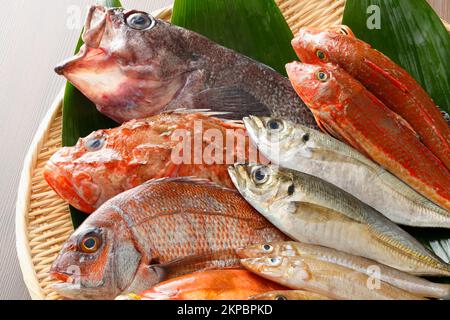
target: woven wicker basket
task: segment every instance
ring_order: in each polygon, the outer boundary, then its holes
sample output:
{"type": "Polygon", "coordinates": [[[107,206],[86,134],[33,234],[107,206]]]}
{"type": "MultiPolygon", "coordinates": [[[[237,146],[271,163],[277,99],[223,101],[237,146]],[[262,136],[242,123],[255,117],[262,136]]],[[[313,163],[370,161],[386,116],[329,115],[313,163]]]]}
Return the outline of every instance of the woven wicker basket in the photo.
{"type": "MultiPolygon", "coordinates": [[[[48,272],[51,264],[60,250],[62,245],[73,231],[67,203],[58,196],[47,184],[43,178],[43,167],[52,154],[61,147],[61,102],[63,91],[56,98],[38,130],[26,157],[19,187],[16,211],[16,224],[17,252],[24,279],[32,299],[61,299],[59,295],[50,289],[50,285],[54,282],[49,277],[48,272]]],[[[320,27],[326,27],[340,24],[344,10],[345,0],[276,0],[294,33],[301,27],[306,25],[320,27]]],[[[169,19],[171,15],[171,8],[165,8],[153,14],[160,19],[169,19]]],[[[450,31],[450,25],[446,27],[450,31]]]]}

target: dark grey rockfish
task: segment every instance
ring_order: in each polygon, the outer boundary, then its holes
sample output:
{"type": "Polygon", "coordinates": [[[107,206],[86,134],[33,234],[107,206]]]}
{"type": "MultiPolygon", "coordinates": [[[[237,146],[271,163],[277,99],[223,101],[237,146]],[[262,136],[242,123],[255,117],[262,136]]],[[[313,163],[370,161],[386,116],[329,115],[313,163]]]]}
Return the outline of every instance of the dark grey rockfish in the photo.
{"type": "Polygon", "coordinates": [[[133,119],[146,117],[165,111],[182,108],[195,109],[209,109],[215,111],[229,112],[228,118],[239,119],[250,114],[255,115],[280,117],[315,128],[316,125],[312,114],[296,94],[288,80],[269,67],[219,45],[196,33],[154,18],[145,12],[129,11],[118,8],[109,9],[99,6],[92,6],[89,11],[83,37],[85,44],[77,55],[64,62],[55,69],[57,73],[63,75],[92,101],[96,104],[99,111],[120,123],[133,119]]]}

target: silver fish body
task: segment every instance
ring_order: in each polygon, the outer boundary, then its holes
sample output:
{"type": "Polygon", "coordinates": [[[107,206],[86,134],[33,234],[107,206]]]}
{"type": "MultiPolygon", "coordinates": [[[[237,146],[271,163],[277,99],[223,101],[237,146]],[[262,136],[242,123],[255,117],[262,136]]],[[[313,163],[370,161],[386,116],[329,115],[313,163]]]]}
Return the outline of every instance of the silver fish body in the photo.
{"type": "Polygon", "coordinates": [[[250,117],[244,119],[247,130],[252,141],[267,158],[280,166],[309,174],[318,177],[339,187],[375,209],[396,223],[410,226],[450,228],[450,212],[425,198],[399,179],[348,145],[318,131],[283,120],[267,118],[250,117]],[[280,126],[273,130],[274,126],[280,126]]]}
{"type": "Polygon", "coordinates": [[[371,259],[399,270],[413,274],[422,275],[450,275],[450,266],[429,251],[414,238],[380,213],[343,190],[319,178],[292,170],[273,166],[237,164],[229,169],[230,175],[237,188],[247,201],[278,228],[293,239],[301,242],[320,245],[371,259]]]}
{"type": "Polygon", "coordinates": [[[348,300],[421,300],[422,298],[411,294],[382,281],[376,286],[369,285],[371,279],[366,275],[336,264],[314,259],[307,258],[291,257],[268,256],[268,257],[241,259],[241,263],[249,270],[265,278],[296,290],[306,290],[335,299],[348,300]]]}
{"type": "Polygon", "coordinates": [[[242,258],[250,258],[263,257],[268,255],[275,256],[309,258],[335,264],[367,275],[370,279],[373,286],[382,281],[417,296],[423,297],[443,299],[450,299],[450,285],[432,282],[425,279],[402,272],[390,267],[380,264],[375,261],[343,252],[321,246],[291,241],[285,242],[277,242],[250,246],[246,248],[242,248],[237,251],[238,255],[242,258]]]}

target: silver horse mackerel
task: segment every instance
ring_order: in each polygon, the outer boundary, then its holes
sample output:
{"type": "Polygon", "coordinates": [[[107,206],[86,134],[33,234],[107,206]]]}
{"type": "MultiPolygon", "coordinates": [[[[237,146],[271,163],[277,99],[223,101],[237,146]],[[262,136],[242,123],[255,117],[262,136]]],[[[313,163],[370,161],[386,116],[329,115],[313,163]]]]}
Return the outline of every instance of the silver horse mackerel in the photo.
{"type": "Polygon", "coordinates": [[[55,72],[64,76],[96,105],[100,112],[120,123],[134,119],[147,117],[165,111],[182,108],[193,109],[206,109],[229,113],[228,118],[241,120],[245,115],[269,115],[281,117],[315,128],[317,127],[312,114],[296,94],[288,79],[269,67],[219,45],[196,33],[154,18],[147,13],[134,10],[129,11],[119,8],[107,9],[101,6],[92,6],[87,17],[83,38],[84,44],[79,53],[56,67],[55,72]]]}
{"type": "Polygon", "coordinates": [[[244,119],[245,126],[252,141],[269,160],[283,167],[295,170],[315,176],[327,181],[346,191],[378,211],[391,220],[399,224],[421,227],[431,227],[450,228],[450,212],[427,199],[396,177],[351,147],[331,137],[316,130],[284,120],[272,118],[251,116],[244,119]]]}
{"type": "Polygon", "coordinates": [[[419,277],[402,272],[369,259],[352,255],[333,249],[320,246],[296,242],[289,241],[285,242],[280,242],[255,245],[245,248],[241,248],[236,251],[241,258],[258,258],[270,256],[307,258],[319,260],[344,267],[352,270],[356,273],[363,273],[375,280],[382,281],[419,297],[424,297],[444,299],[450,299],[450,284],[434,283],[419,277]]]}
{"type": "Polygon", "coordinates": [[[255,164],[237,164],[228,168],[230,175],[238,190],[249,203],[285,234],[298,241],[306,243],[319,245],[371,259],[405,272],[420,275],[435,275],[446,276],[450,275],[450,266],[429,251],[414,238],[380,213],[343,190],[319,178],[289,169],[255,164]]]}

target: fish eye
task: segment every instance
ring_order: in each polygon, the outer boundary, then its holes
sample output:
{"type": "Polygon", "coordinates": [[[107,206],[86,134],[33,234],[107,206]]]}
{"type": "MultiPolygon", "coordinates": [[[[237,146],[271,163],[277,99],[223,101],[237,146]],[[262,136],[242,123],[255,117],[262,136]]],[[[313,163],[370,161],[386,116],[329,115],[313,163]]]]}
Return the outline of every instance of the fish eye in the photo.
{"type": "Polygon", "coordinates": [[[271,252],[273,249],[273,247],[272,246],[268,244],[264,244],[263,246],[263,250],[267,252],[271,252]]]}
{"type": "Polygon", "coordinates": [[[302,141],[306,143],[307,142],[309,141],[310,137],[311,136],[307,133],[305,133],[302,137],[302,141]]]}
{"type": "Polygon", "coordinates": [[[327,56],[325,52],[321,50],[317,50],[316,53],[316,55],[320,60],[325,61],[327,60],[327,56]]]}
{"type": "Polygon", "coordinates": [[[317,79],[322,82],[326,82],[328,79],[328,74],[326,72],[322,71],[318,71],[316,74],[317,79]]]}
{"type": "Polygon", "coordinates": [[[100,150],[103,146],[105,142],[105,138],[103,137],[95,137],[90,139],[85,143],[85,147],[86,147],[88,151],[96,151],[100,150]]]}
{"type": "Polygon", "coordinates": [[[277,119],[272,119],[268,121],[266,126],[268,130],[275,131],[280,131],[282,130],[284,126],[282,121],[277,119]]]}
{"type": "Polygon", "coordinates": [[[281,261],[280,257],[274,257],[267,259],[270,261],[267,261],[271,264],[269,265],[275,266],[279,265],[281,261]]]}
{"type": "Polygon", "coordinates": [[[133,13],[127,16],[126,18],[126,22],[128,26],[136,30],[147,30],[153,28],[156,23],[156,20],[152,17],[146,13],[140,12],[136,12],[138,13],[133,13]]]}
{"type": "Polygon", "coordinates": [[[97,251],[101,245],[101,238],[97,235],[95,231],[94,232],[90,232],[85,235],[81,240],[79,244],[79,247],[83,253],[93,253],[97,251]]]}
{"type": "Polygon", "coordinates": [[[252,173],[252,178],[255,184],[263,184],[267,181],[269,177],[269,173],[267,168],[262,166],[255,168],[252,173]]]}
{"type": "Polygon", "coordinates": [[[277,295],[275,298],[275,300],[288,300],[285,296],[281,295],[277,295]]]}

